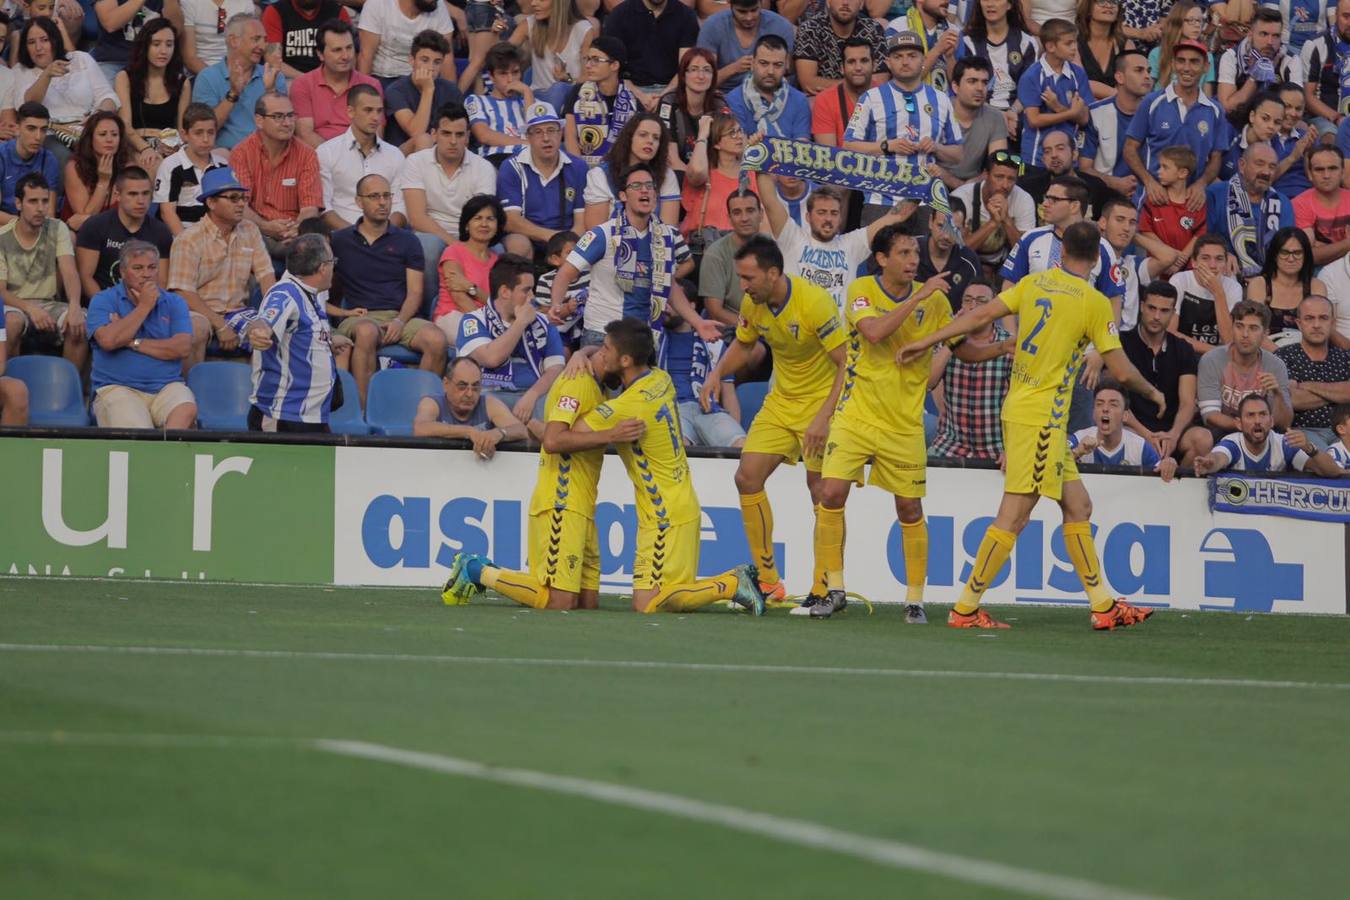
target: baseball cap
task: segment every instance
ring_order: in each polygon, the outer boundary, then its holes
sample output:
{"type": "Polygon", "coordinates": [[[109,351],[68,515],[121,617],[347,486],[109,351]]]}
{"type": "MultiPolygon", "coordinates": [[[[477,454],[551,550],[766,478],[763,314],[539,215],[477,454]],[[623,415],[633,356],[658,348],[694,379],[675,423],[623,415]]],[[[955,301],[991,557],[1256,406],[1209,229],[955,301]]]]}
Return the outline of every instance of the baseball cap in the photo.
{"type": "Polygon", "coordinates": [[[198,198],[202,200],[232,190],[244,191],[248,189],[239,183],[232,169],[227,165],[207,170],[202,176],[198,198]]]}
{"type": "Polygon", "coordinates": [[[1192,40],[1183,40],[1174,45],[1173,50],[1174,54],[1183,49],[1194,51],[1199,53],[1203,56],[1208,57],[1209,49],[1206,45],[1198,41],[1192,40]]]}
{"type": "Polygon", "coordinates": [[[903,50],[915,50],[923,54],[924,50],[920,37],[915,33],[908,30],[887,36],[884,46],[884,53],[888,54],[903,50]]]}
{"type": "Polygon", "coordinates": [[[543,101],[537,101],[526,108],[526,118],[525,129],[527,133],[532,127],[549,124],[562,124],[562,120],[558,116],[552,105],[543,101]]]}

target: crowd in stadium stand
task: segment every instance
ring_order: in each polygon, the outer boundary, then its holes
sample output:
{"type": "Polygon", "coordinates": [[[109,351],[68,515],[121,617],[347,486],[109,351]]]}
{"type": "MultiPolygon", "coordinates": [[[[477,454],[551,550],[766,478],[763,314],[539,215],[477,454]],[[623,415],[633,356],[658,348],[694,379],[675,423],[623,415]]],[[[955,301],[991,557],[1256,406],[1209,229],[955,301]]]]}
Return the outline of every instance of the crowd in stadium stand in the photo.
{"type": "MultiPolygon", "coordinates": [[[[21,357],[63,358],[77,374],[90,421],[102,427],[196,427],[199,413],[189,374],[206,360],[252,368],[249,428],[324,431],[339,405],[366,411],[373,380],[404,367],[433,373],[441,388],[415,405],[407,434],[470,439],[479,452],[541,432],[544,396],[574,350],[603,341],[606,323],[636,311],[659,332],[659,363],[676,381],[687,444],[738,448],[770,367],[762,348],[702,406],[698,398],[736,324],[743,295],[734,253],[756,232],[778,241],[788,274],[821,286],[843,307],[850,282],[875,270],[871,243],[882,229],[901,227],[920,238],[919,283],[939,277],[955,313],[974,311],[1020,277],[1058,265],[1063,228],[1090,219],[1103,234],[1095,285],[1111,300],[1129,357],[1168,398],[1165,416],[1103,380],[1101,358],[1089,349],[1070,412],[1075,453],[1086,461],[1154,466],[1169,476],[1236,430],[1244,396],[1264,396],[1275,429],[1296,428],[1321,448],[1341,442],[1350,381],[1350,0],[1159,2],[1147,0],[384,0],[6,0],[0,8],[0,365],[0,423],[28,423],[30,379],[51,374],[14,364],[21,357]],[[774,136],[904,160],[947,186],[951,209],[747,169],[746,148],[774,136]]],[[[934,355],[926,426],[933,456],[997,460],[1002,451],[998,412],[1012,372],[1010,356],[970,365],[941,350],[934,355]]],[[[993,344],[1016,338],[997,322],[969,340],[993,344]]]]}

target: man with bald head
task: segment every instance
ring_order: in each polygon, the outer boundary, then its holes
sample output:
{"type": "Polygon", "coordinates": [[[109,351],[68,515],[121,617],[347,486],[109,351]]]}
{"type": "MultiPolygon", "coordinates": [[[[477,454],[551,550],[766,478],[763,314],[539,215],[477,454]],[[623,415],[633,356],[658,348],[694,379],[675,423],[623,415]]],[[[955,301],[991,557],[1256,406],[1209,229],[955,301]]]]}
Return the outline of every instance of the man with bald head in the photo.
{"type": "Polygon", "coordinates": [[[1268,243],[1275,232],[1281,228],[1294,226],[1293,204],[1289,199],[1273,188],[1278,162],[1274,148],[1267,142],[1252,142],[1244,152],[1239,163],[1237,174],[1231,179],[1210,185],[1206,191],[1208,224],[1211,230],[1225,237],[1236,254],[1240,275],[1245,278],[1258,274],[1264,265],[1268,243]]]}

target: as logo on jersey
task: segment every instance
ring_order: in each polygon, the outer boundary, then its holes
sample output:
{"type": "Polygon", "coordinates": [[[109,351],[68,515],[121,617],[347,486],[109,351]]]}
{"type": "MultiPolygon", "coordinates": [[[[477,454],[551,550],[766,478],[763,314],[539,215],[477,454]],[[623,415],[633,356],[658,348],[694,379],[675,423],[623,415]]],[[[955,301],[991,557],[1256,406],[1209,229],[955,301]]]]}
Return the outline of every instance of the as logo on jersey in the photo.
{"type": "Polygon", "coordinates": [[[275,323],[280,314],[280,310],[275,307],[270,307],[262,312],[262,318],[270,323],[275,323]]]}
{"type": "Polygon", "coordinates": [[[587,231],[581,238],[575,249],[585,251],[595,241],[595,233],[592,231],[587,231]]]}
{"type": "Polygon", "coordinates": [[[579,410],[579,403],[578,399],[570,396],[560,396],[557,405],[558,409],[574,413],[579,410]]]}
{"type": "Polygon", "coordinates": [[[1194,227],[1194,218],[1187,216],[1183,216],[1180,220],[1180,224],[1182,228],[1189,231],[1194,227]]]}
{"type": "Polygon", "coordinates": [[[865,309],[871,306],[869,299],[861,296],[854,299],[851,305],[851,309],[855,311],[865,309]]]}

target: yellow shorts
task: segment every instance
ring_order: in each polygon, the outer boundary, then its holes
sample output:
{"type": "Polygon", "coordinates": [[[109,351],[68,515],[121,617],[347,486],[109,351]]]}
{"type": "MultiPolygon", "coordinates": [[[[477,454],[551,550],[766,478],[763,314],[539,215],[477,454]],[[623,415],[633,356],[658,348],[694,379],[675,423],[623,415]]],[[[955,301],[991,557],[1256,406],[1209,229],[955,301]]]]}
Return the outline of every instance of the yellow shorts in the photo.
{"type": "Polygon", "coordinates": [[[883,430],[878,427],[836,418],[831,424],[822,471],[822,477],[839,479],[862,484],[864,468],[870,461],[871,467],[868,482],[894,495],[909,498],[923,498],[926,494],[927,450],[923,433],[903,434],[883,430]]]}
{"type": "Polygon", "coordinates": [[[653,589],[665,586],[691,583],[697,579],[701,534],[701,522],[696,521],[659,528],[639,523],[633,580],[634,589],[653,589]]]}
{"type": "MultiPolygon", "coordinates": [[[[782,456],[789,465],[794,465],[802,458],[804,433],[819,409],[819,405],[809,409],[802,401],[785,401],[771,391],[762,408],[750,426],[742,453],[760,453],[782,456]]],[[[814,472],[821,471],[823,456],[815,455],[804,460],[807,469],[814,472]]]]}
{"type": "Polygon", "coordinates": [[[573,510],[555,509],[533,514],[529,517],[528,532],[530,572],[540,584],[562,591],[577,593],[584,589],[599,589],[600,567],[597,530],[593,520],[573,510]]]}
{"type": "Polygon", "coordinates": [[[1006,462],[1005,489],[1008,493],[1037,494],[1058,501],[1062,496],[1063,484],[1080,479],[1068,442],[1067,434],[1063,429],[1033,426],[1006,421],[1002,422],[1006,462]]]}

